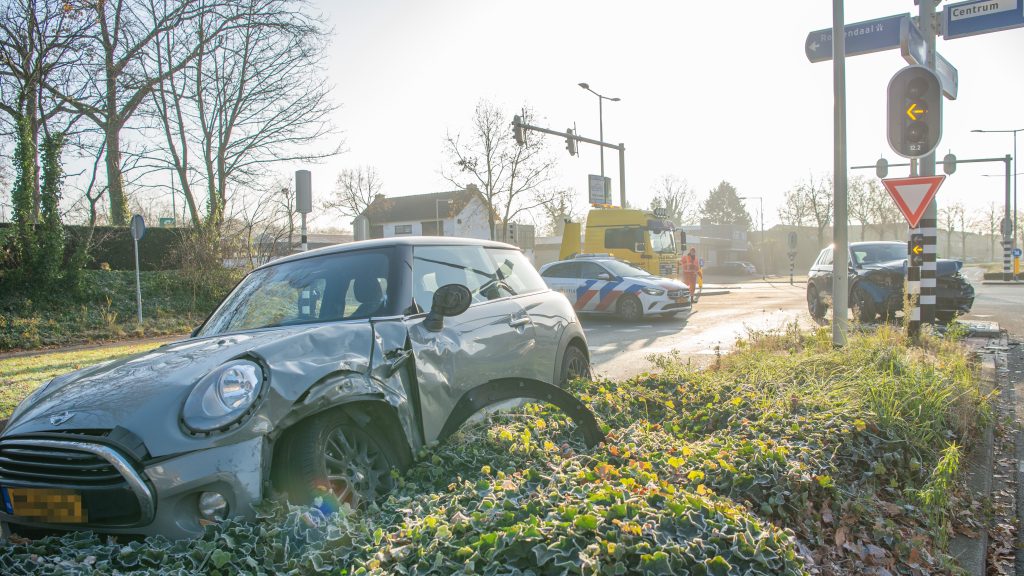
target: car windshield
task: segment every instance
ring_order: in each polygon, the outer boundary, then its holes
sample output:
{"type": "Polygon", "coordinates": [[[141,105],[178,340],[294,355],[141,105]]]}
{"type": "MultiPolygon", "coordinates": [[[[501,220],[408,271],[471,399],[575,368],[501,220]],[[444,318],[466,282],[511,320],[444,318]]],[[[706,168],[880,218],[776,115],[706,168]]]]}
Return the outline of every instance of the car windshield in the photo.
{"type": "Polygon", "coordinates": [[[394,314],[388,296],[390,285],[390,251],[360,251],[334,254],[292,261],[255,270],[241,282],[211,316],[198,335],[203,336],[278,326],[344,320],[364,319],[374,316],[394,314]]]}
{"type": "Polygon", "coordinates": [[[623,277],[650,276],[652,275],[648,272],[621,261],[613,260],[606,260],[601,262],[602,265],[607,268],[610,272],[616,276],[623,277]]]}
{"type": "Polygon", "coordinates": [[[658,232],[653,230],[649,231],[653,251],[660,253],[674,253],[675,251],[674,238],[671,230],[667,230],[658,232]]]}
{"type": "Polygon", "coordinates": [[[897,243],[881,243],[877,244],[869,244],[852,246],[851,251],[852,259],[855,265],[859,266],[867,264],[874,264],[905,259],[907,258],[907,249],[905,245],[897,243]]]}

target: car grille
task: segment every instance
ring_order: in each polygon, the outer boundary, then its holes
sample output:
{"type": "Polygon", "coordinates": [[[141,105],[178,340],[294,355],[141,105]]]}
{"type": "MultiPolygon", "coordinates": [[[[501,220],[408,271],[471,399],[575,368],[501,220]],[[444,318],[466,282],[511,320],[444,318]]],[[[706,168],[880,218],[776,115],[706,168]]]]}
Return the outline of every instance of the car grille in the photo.
{"type": "Polygon", "coordinates": [[[667,296],[670,298],[682,298],[687,296],[688,289],[682,289],[678,290],[674,290],[668,291],[667,296]]]}
{"type": "Polygon", "coordinates": [[[17,439],[10,439],[0,442],[0,481],[14,481],[40,483],[69,484],[91,486],[106,485],[123,482],[123,477],[109,461],[99,455],[76,449],[34,445],[17,439]]]}

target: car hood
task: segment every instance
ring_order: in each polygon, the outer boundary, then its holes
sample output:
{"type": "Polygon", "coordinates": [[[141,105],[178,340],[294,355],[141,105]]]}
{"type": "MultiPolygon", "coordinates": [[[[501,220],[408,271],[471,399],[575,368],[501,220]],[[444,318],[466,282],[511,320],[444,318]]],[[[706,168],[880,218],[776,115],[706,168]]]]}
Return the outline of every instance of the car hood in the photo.
{"type": "MultiPolygon", "coordinates": [[[[907,259],[903,259],[886,262],[863,265],[863,270],[882,270],[905,274],[907,259]]],[[[937,259],[936,266],[937,276],[951,276],[957,273],[963,265],[961,261],[948,259],[937,259]]]]}
{"type": "Polygon", "coordinates": [[[168,433],[179,429],[178,420],[182,405],[195,384],[204,376],[225,362],[243,356],[257,357],[269,368],[272,396],[293,400],[312,384],[327,375],[340,370],[364,372],[368,371],[373,338],[372,327],[366,322],[275,328],[229,335],[189,339],[165,345],[151,351],[94,366],[58,377],[29,396],[15,412],[3,435],[70,430],[106,430],[121,426],[142,437],[153,456],[173,450],[173,438],[181,435],[168,433]],[[70,419],[53,424],[51,417],[71,413],[70,419]]]}
{"type": "Polygon", "coordinates": [[[621,278],[624,280],[648,287],[658,288],[666,290],[677,290],[686,288],[686,285],[676,280],[655,276],[634,276],[621,278]]]}

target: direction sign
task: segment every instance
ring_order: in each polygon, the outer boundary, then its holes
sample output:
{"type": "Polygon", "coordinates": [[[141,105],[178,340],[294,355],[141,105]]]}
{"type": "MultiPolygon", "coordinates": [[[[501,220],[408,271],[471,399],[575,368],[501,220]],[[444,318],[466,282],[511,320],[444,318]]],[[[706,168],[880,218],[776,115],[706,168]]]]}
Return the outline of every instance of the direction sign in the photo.
{"type": "Polygon", "coordinates": [[[143,216],[137,214],[132,216],[129,226],[132,238],[137,241],[142,239],[145,233],[146,229],[143,216]]]}
{"type": "MultiPolygon", "coordinates": [[[[908,18],[901,22],[900,45],[902,55],[909,65],[916,65],[927,66],[927,47],[923,36],[916,24],[908,18]]],[[[956,100],[958,91],[958,70],[940,54],[936,51],[935,55],[936,59],[935,72],[939,79],[944,96],[951,100],[956,100]]]]}
{"type": "Polygon", "coordinates": [[[1015,258],[1020,258],[1022,255],[1022,250],[1019,248],[1014,248],[1012,251],[1012,256],[1015,258]]]}
{"type": "Polygon", "coordinates": [[[926,208],[935,196],[937,191],[947,176],[940,175],[936,176],[923,176],[903,178],[882,179],[883,184],[906,218],[911,227],[916,227],[926,208]]]}
{"type": "Polygon", "coordinates": [[[948,5],[944,8],[942,16],[943,36],[947,40],[1020,27],[1024,26],[1024,11],[1021,0],[969,0],[969,1],[948,5]]]}
{"type": "MultiPolygon", "coordinates": [[[[900,33],[901,23],[904,19],[908,19],[910,14],[906,13],[847,25],[844,27],[845,35],[845,56],[851,56],[870,53],[898,48],[900,44],[900,33]]],[[[808,36],[805,43],[805,53],[809,61],[813,63],[831,60],[833,39],[832,28],[828,28],[811,32],[808,36]]]]}

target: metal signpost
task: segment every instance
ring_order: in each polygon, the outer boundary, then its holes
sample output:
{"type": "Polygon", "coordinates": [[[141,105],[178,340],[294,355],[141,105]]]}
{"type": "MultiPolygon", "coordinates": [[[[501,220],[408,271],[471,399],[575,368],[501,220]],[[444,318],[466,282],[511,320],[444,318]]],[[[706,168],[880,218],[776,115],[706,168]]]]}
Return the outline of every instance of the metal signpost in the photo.
{"type": "MultiPolygon", "coordinates": [[[[844,4],[842,0],[833,0],[833,50],[834,132],[834,173],[833,238],[833,307],[832,340],[834,346],[846,345],[847,327],[848,294],[849,288],[848,277],[849,257],[847,220],[848,222],[846,127],[846,98],[845,75],[846,46],[845,39],[850,33],[844,26],[844,4]],[[844,34],[834,33],[845,30],[844,34]]],[[[858,37],[855,31],[853,37],[858,37]]]]}
{"type": "Polygon", "coordinates": [[[307,216],[312,210],[311,179],[311,172],[307,170],[297,170],[295,173],[295,186],[296,196],[295,205],[296,211],[301,214],[301,251],[307,251],[308,247],[306,223],[307,216]]]}
{"type": "Polygon", "coordinates": [[[140,325],[142,321],[142,305],[140,276],[139,253],[138,243],[144,235],[146,229],[143,216],[137,214],[132,216],[129,226],[134,245],[136,280],[137,312],[137,318],[140,325]]]}

